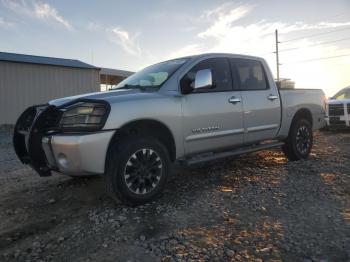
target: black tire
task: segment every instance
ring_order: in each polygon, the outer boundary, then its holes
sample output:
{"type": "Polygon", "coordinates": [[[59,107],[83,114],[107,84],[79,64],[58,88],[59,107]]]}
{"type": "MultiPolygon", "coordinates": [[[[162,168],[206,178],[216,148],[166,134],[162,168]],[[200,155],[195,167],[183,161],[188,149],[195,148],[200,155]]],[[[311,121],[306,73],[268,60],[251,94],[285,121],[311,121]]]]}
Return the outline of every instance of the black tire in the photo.
{"type": "Polygon", "coordinates": [[[117,141],[113,144],[108,156],[106,170],[106,180],[108,191],[114,199],[120,199],[125,205],[134,206],[144,204],[151,201],[160,195],[164,188],[169,175],[170,164],[170,160],[168,151],[164,145],[156,139],[152,137],[139,137],[131,136],[121,141],[117,141]]]}
{"type": "Polygon", "coordinates": [[[290,129],[289,134],[282,149],[287,158],[292,161],[296,161],[302,159],[307,159],[312,149],[313,141],[313,136],[312,127],[309,121],[303,118],[299,118],[294,121],[293,122],[290,129]]]}

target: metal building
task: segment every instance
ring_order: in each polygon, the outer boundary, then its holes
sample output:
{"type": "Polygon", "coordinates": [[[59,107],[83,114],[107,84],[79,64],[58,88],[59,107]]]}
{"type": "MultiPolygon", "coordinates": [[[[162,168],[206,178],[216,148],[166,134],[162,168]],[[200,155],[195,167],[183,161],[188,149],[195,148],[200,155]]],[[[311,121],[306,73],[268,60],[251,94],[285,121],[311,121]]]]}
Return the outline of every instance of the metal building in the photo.
{"type": "Polygon", "coordinates": [[[135,72],[133,72],[128,71],[115,69],[105,68],[101,68],[100,70],[100,74],[101,90],[104,91],[105,91],[112,87],[112,86],[117,84],[135,72]]]}
{"type": "MultiPolygon", "coordinates": [[[[118,70],[109,76],[106,72],[100,77],[100,68],[75,60],[37,56],[17,54],[0,52],[0,124],[14,124],[20,113],[29,106],[36,104],[46,103],[50,100],[57,98],[85,93],[101,91],[101,79],[116,78],[119,82],[128,75],[117,76],[118,70]]],[[[131,74],[131,72],[123,71],[127,73],[131,74]]]]}

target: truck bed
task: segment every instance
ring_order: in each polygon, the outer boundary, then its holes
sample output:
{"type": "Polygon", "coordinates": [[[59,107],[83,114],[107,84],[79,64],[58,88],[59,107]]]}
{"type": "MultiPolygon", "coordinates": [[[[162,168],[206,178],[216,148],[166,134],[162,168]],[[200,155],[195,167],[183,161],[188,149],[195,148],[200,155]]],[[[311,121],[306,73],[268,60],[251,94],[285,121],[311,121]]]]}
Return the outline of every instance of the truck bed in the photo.
{"type": "Polygon", "coordinates": [[[301,109],[306,108],[311,111],[313,119],[313,129],[316,130],[324,127],[325,123],[325,95],[322,89],[279,89],[281,100],[282,119],[280,132],[279,133],[280,136],[287,136],[289,131],[290,126],[295,112],[301,109]]]}

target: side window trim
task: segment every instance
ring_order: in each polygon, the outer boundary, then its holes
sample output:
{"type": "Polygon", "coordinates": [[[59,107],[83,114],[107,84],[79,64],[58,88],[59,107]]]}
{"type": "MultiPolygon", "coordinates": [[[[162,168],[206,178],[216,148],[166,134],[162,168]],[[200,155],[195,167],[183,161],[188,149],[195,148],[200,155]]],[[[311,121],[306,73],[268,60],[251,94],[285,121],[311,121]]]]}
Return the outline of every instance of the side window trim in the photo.
{"type": "Polygon", "coordinates": [[[239,75],[236,66],[236,64],[230,61],[234,61],[234,58],[227,58],[228,60],[231,73],[232,86],[232,90],[235,91],[241,91],[240,81],[239,80],[239,75]]]}
{"type": "MultiPolygon", "coordinates": [[[[217,90],[215,87],[214,89],[202,90],[195,92],[190,93],[193,94],[212,93],[213,93],[237,91],[238,90],[234,89],[234,85],[232,75],[230,62],[228,58],[226,57],[208,57],[210,58],[205,58],[199,61],[195,64],[185,73],[184,73],[179,82],[180,86],[181,84],[181,80],[194,68],[200,63],[201,63],[207,60],[214,59],[221,59],[226,60],[229,72],[229,81],[231,84],[231,88],[227,90],[217,90]]],[[[213,70],[213,66],[207,69],[211,69],[212,72],[213,70]]],[[[215,77],[215,73],[213,71],[213,77],[215,77]]]]}
{"type": "Polygon", "coordinates": [[[260,61],[258,61],[261,66],[265,80],[266,84],[266,89],[264,90],[270,90],[271,88],[269,84],[269,83],[266,71],[264,66],[262,62],[260,61]]]}
{"type": "Polygon", "coordinates": [[[239,91],[263,91],[270,90],[271,88],[268,81],[266,71],[261,61],[253,59],[232,58],[231,58],[230,66],[231,64],[231,67],[233,63],[234,70],[237,78],[237,86],[239,91]],[[244,60],[248,60],[257,62],[261,66],[265,81],[266,85],[266,88],[264,89],[246,89],[242,88],[241,82],[240,80],[240,76],[238,72],[237,64],[237,60],[240,60],[238,59],[244,60]]]}

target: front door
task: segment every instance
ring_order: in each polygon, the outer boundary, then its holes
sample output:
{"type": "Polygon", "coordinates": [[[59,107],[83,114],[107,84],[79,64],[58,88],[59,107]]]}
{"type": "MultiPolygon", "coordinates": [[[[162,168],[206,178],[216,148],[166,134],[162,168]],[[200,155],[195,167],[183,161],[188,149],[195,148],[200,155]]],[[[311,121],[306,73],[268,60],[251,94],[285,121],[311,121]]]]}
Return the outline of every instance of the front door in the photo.
{"type": "Polygon", "coordinates": [[[197,70],[210,69],[213,75],[213,87],[203,90],[196,90],[182,97],[182,105],[184,136],[184,143],[186,154],[191,154],[209,151],[214,148],[217,149],[231,147],[243,143],[243,132],[242,103],[241,92],[233,90],[230,68],[229,62],[227,58],[210,58],[201,61],[196,65],[185,75],[181,81],[181,85],[193,85],[194,80],[197,70]]]}

